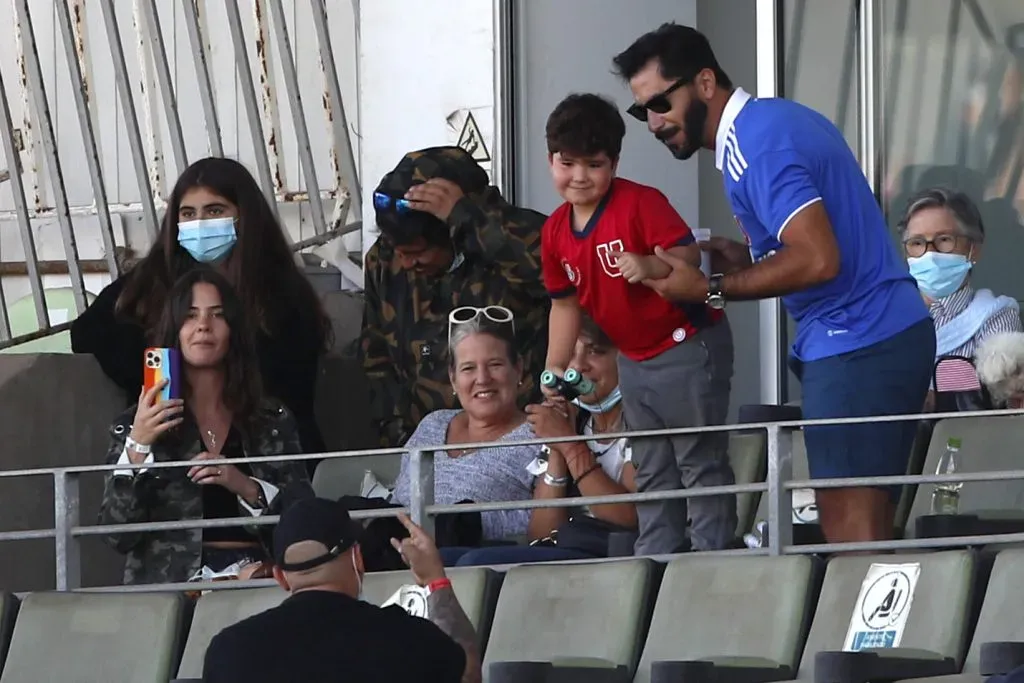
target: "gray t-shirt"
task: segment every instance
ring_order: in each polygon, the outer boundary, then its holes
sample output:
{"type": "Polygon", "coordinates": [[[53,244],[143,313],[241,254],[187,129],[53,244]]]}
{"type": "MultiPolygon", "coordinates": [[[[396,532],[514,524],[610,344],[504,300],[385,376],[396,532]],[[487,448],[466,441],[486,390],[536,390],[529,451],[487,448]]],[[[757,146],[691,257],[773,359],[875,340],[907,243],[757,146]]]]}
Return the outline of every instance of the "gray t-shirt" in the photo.
{"type": "MultiPolygon", "coordinates": [[[[478,503],[487,502],[528,500],[533,498],[534,478],[526,468],[540,453],[540,446],[488,447],[455,459],[442,452],[435,453],[435,503],[440,504],[455,504],[468,499],[478,503]]],[[[529,510],[482,512],[483,535],[486,540],[498,540],[526,534],[530,514],[529,510]]],[[[421,422],[404,447],[425,449],[447,443],[448,426],[460,410],[438,410],[428,414],[421,422]]],[[[396,482],[392,500],[404,505],[408,504],[410,487],[409,472],[409,454],[402,457],[401,469],[396,482]]],[[[524,440],[535,438],[529,423],[525,423],[495,442],[524,440]]]]}

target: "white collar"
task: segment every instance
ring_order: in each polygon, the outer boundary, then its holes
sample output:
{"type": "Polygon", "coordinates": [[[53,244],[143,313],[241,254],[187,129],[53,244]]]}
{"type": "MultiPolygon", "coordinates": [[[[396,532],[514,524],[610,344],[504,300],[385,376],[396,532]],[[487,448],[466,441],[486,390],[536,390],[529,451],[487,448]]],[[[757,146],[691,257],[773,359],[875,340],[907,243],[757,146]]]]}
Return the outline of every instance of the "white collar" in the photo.
{"type": "Polygon", "coordinates": [[[465,255],[461,252],[456,252],[454,256],[453,255],[453,260],[448,270],[448,273],[452,273],[462,265],[465,260],[465,255]]]}
{"type": "Polygon", "coordinates": [[[725,139],[740,112],[750,99],[752,99],[751,95],[738,86],[730,97],[724,109],[717,129],[715,147],[716,167],[720,172],[723,168],[724,164],[725,139]]]}

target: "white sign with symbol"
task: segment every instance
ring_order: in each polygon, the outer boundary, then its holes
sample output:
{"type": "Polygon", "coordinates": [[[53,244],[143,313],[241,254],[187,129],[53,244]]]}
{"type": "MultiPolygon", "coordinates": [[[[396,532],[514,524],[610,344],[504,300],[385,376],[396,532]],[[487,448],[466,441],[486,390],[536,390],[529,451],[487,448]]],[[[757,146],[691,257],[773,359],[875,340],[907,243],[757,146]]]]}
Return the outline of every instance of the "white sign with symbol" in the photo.
{"type": "Polygon", "coordinates": [[[426,589],[415,585],[404,585],[386,601],[380,607],[385,607],[396,604],[403,608],[410,615],[427,619],[428,613],[427,599],[428,593],[426,589]]]}
{"type": "Polygon", "coordinates": [[[920,573],[920,563],[905,564],[872,564],[868,570],[855,604],[843,650],[853,652],[867,649],[894,648],[900,645],[910,611],[914,593],[920,573]]]}

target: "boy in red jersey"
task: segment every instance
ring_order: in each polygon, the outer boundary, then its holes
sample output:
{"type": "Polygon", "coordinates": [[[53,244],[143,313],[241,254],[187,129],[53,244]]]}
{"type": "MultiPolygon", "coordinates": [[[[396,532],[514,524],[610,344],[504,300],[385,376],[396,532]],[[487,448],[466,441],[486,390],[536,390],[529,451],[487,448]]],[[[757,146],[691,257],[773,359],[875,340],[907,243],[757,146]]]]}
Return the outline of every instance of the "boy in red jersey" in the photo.
{"type": "MultiPolygon", "coordinates": [[[[625,418],[630,429],[643,430],[723,424],[728,410],[733,358],[731,332],[721,311],[702,305],[677,305],[667,301],[642,282],[667,276],[671,268],[653,254],[656,246],[699,266],[700,251],[689,228],[660,191],[614,176],[626,127],[614,104],[597,95],[574,93],[561,102],[550,115],[545,127],[553,185],[566,202],[549,217],[542,230],[542,266],[545,285],[552,299],[546,368],[561,375],[570,361],[579,329],[581,311],[585,310],[620,350],[619,368],[625,418]]],[[[675,553],[688,549],[709,550],[729,547],[736,534],[735,495],[726,495],[638,504],[639,534],[635,554],[675,553]],[[691,522],[687,539],[687,507],[691,522]]],[[[728,435],[719,433],[634,440],[633,452],[638,490],[647,491],[734,484],[734,476],[727,457],[728,435]]]]}

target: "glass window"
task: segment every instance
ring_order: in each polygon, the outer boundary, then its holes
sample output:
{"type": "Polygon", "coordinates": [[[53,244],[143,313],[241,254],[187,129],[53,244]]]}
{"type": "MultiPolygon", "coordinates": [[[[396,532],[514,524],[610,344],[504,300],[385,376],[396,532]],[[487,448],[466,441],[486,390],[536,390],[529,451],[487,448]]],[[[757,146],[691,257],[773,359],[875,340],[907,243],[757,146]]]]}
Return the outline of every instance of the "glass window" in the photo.
{"type": "Polygon", "coordinates": [[[976,286],[992,288],[997,293],[1024,298],[1024,280],[1017,275],[1024,242],[1020,216],[1024,206],[1024,3],[1019,0],[903,0],[880,3],[882,14],[881,101],[883,109],[882,134],[879,139],[883,174],[882,203],[892,226],[899,220],[909,194],[926,186],[945,185],[964,191],[979,204],[986,229],[986,242],[974,277],[976,286]]]}

